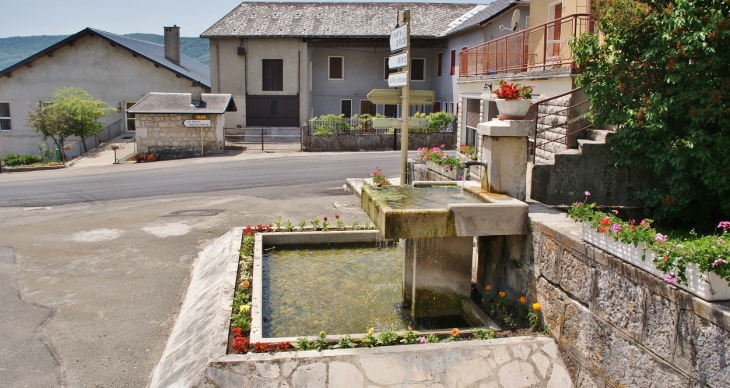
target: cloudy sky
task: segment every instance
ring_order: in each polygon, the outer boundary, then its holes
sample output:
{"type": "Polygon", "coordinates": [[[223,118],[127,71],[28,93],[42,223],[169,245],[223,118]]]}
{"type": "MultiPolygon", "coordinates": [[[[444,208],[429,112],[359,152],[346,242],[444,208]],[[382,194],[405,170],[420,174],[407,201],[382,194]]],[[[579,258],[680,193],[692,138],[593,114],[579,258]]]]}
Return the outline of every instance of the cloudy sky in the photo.
{"type": "MultiPolygon", "coordinates": [[[[133,32],[162,34],[162,27],[175,24],[181,27],[181,36],[197,36],[241,3],[241,0],[128,0],[124,1],[90,0],[5,0],[2,8],[3,20],[0,24],[0,37],[39,35],[67,35],[75,33],[86,27],[91,27],[118,34],[135,33],[133,32]]],[[[492,0],[442,0],[429,2],[455,3],[488,3],[492,0]]],[[[359,0],[347,0],[351,2],[359,2],[359,0]]]]}

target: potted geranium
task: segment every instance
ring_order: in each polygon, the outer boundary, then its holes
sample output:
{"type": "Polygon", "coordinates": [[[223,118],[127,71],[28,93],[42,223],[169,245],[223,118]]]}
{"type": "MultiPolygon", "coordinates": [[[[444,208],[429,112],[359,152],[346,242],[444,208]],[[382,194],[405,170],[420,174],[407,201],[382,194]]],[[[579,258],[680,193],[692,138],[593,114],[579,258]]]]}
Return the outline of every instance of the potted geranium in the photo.
{"type": "Polygon", "coordinates": [[[499,83],[499,88],[494,93],[498,99],[495,100],[499,113],[498,118],[502,120],[523,120],[531,104],[531,99],[534,86],[525,86],[518,84],[509,83],[503,80],[499,83]]]}

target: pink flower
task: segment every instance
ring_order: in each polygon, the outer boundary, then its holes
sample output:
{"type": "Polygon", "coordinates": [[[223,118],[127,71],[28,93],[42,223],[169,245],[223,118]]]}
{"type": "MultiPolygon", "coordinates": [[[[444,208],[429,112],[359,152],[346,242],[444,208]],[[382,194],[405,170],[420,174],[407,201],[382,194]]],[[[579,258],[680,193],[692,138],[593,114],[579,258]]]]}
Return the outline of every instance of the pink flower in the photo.
{"type": "Polygon", "coordinates": [[[668,283],[672,284],[676,284],[677,280],[670,275],[668,273],[664,278],[663,280],[668,283]]]}
{"type": "Polygon", "coordinates": [[[585,195],[588,196],[590,196],[591,195],[589,191],[585,191],[585,195]]]}
{"type": "Polygon", "coordinates": [[[613,224],[611,228],[611,229],[614,233],[618,233],[621,229],[621,225],[619,224],[613,224]]]}
{"type": "Polygon", "coordinates": [[[662,243],[667,241],[667,237],[666,236],[659,233],[657,233],[655,239],[658,243],[662,243]]]}
{"type": "Polygon", "coordinates": [[[721,264],[727,264],[727,261],[722,258],[723,257],[718,257],[718,259],[717,259],[713,262],[712,266],[715,267],[721,264]]]}
{"type": "Polygon", "coordinates": [[[445,148],[445,144],[441,144],[440,148],[445,148]]]}
{"type": "Polygon", "coordinates": [[[730,221],[723,221],[719,223],[718,228],[721,228],[726,231],[729,229],[730,229],[730,221]]]}
{"type": "Polygon", "coordinates": [[[576,206],[582,206],[583,204],[583,202],[578,202],[577,201],[576,206]]]}
{"type": "Polygon", "coordinates": [[[422,336],[418,338],[418,342],[421,344],[425,344],[429,342],[428,341],[426,337],[422,336]]]}
{"type": "Polygon", "coordinates": [[[449,170],[450,168],[450,164],[449,166],[448,164],[444,166],[445,171],[446,170],[449,170]]]}
{"type": "Polygon", "coordinates": [[[323,222],[324,220],[326,222],[328,219],[325,215],[323,218],[323,222]]]}
{"type": "Polygon", "coordinates": [[[642,219],[641,223],[640,221],[640,226],[644,226],[646,224],[646,220],[642,219]]]}
{"type": "Polygon", "coordinates": [[[612,212],[614,215],[618,215],[619,211],[618,213],[618,210],[614,210],[616,209],[612,210],[612,212]]]}

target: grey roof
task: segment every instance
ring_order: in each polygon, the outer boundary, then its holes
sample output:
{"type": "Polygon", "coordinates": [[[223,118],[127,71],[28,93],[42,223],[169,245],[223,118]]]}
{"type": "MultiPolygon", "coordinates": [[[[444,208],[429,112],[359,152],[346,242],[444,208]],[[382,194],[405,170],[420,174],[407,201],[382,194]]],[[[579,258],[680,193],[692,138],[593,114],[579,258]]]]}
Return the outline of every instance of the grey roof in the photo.
{"type": "Polygon", "coordinates": [[[127,112],[134,113],[161,114],[221,114],[227,111],[236,111],[236,107],[230,94],[202,94],[202,98],[203,102],[197,107],[191,104],[191,93],[157,93],[153,92],[148,94],[130,108],[127,112]]]}
{"type": "Polygon", "coordinates": [[[67,45],[72,45],[74,41],[89,35],[95,35],[112,43],[132,53],[174,73],[179,76],[193,81],[197,81],[209,88],[210,88],[210,68],[206,65],[196,61],[191,58],[181,54],[181,60],[179,65],[165,58],[164,49],[164,45],[147,42],[134,39],[91,28],[87,28],[61,41],[3,70],[0,70],[0,77],[4,75],[10,74],[15,70],[47,55],[67,45]]]}
{"type": "Polygon", "coordinates": [[[202,34],[201,37],[336,37],[387,37],[396,25],[398,10],[409,9],[411,13],[412,37],[435,38],[442,36],[443,32],[453,28],[452,23],[469,19],[476,8],[482,9],[484,5],[471,4],[433,3],[366,3],[282,2],[243,2],[202,34]]]}
{"type": "Polygon", "coordinates": [[[474,14],[468,19],[459,24],[457,27],[452,30],[447,32],[449,34],[459,32],[478,25],[481,25],[500,15],[514,7],[522,4],[529,5],[529,0],[497,0],[484,7],[474,14]]]}

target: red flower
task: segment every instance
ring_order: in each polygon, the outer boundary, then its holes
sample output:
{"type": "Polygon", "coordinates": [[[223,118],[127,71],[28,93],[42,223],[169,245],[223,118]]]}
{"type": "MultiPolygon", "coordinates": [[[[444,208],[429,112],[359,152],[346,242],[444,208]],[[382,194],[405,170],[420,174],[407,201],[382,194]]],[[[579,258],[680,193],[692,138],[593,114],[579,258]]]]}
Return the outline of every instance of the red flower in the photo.
{"type": "Polygon", "coordinates": [[[254,229],[249,226],[247,226],[244,230],[244,235],[253,235],[255,231],[254,230],[254,229]]]}
{"type": "Polygon", "coordinates": [[[611,225],[611,221],[609,217],[604,217],[600,222],[600,224],[605,226],[609,226],[611,225]]]}
{"type": "Polygon", "coordinates": [[[326,222],[328,219],[325,215],[323,218],[323,222],[324,220],[326,222]]]}
{"type": "Polygon", "coordinates": [[[258,342],[253,344],[254,350],[257,353],[265,353],[270,351],[271,349],[269,343],[262,342],[258,342]]]}
{"type": "Polygon", "coordinates": [[[291,347],[291,343],[287,341],[281,341],[283,342],[279,342],[278,346],[280,351],[286,351],[290,349],[291,347]]]}
{"type": "Polygon", "coordinates": [[[631,225],[631,230],[633,231],[637,229],[635,225],[631,225]]]}
{"type": "Polygon", "coordinates": [[[599,233],[606,233],[606,229],[605,229],[601,227],[599,227],[598,230],[599,233]]]}
{"type": "Polygon", "coordinates": [[[337,214],[335,214],[335,218],[338,219],[341,217],[337,214]]]}
{"type": "Polygon", "coordinates": [[[238,336],[232,341],[231,342],[232,351],[235,353],[245,353],[248,351],[249,343],[249,338],[240,336],[238,336]]]}
{"type": "Polygon", "coordinates": [[[236,327],[232,327],[232,329],[231,330],[234,335],[234,337],[241,337],[242,335],[242,330],[240,328],[236,327]]]}

